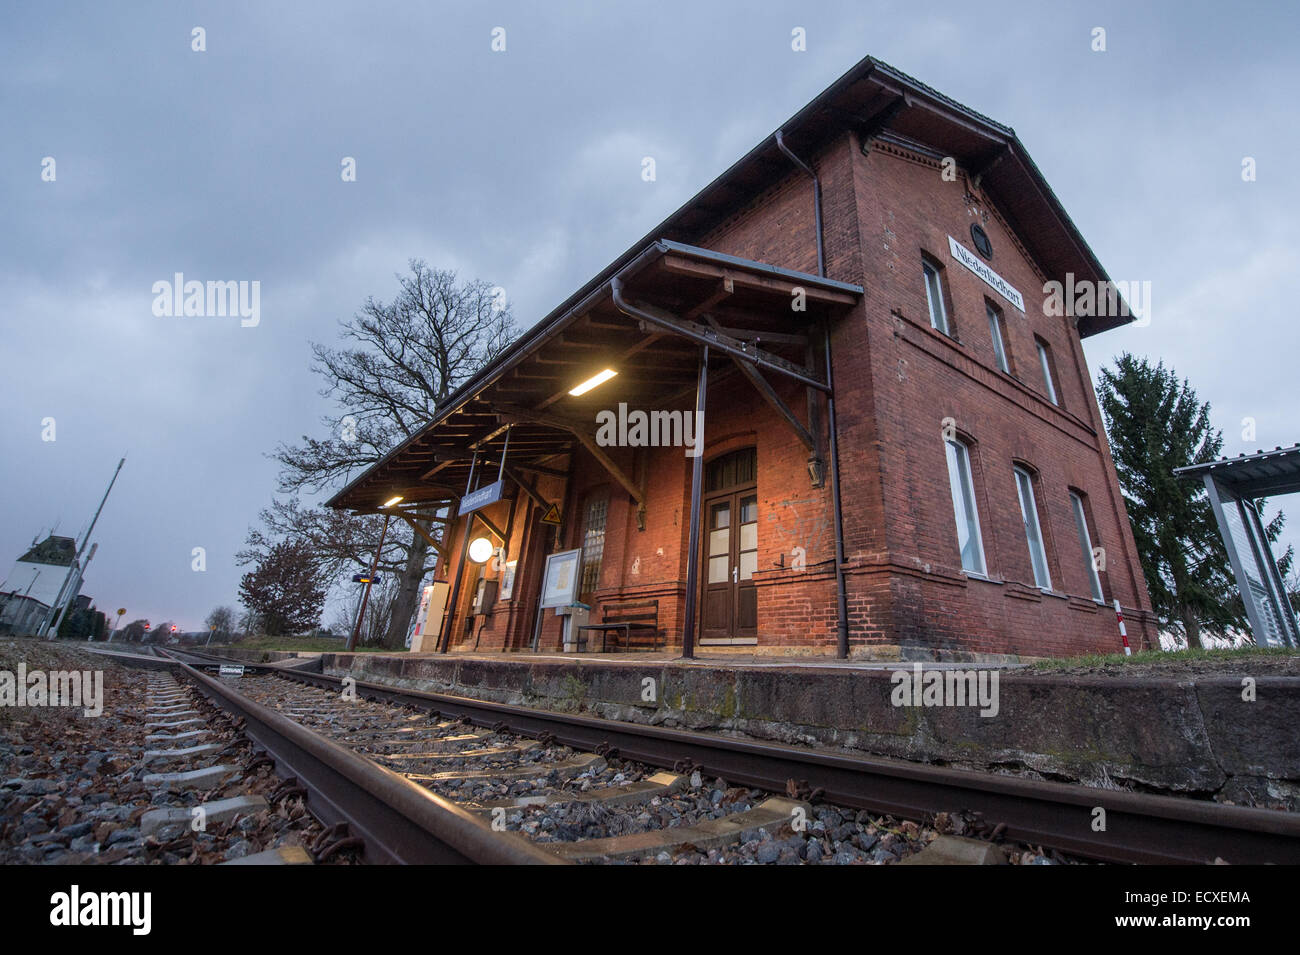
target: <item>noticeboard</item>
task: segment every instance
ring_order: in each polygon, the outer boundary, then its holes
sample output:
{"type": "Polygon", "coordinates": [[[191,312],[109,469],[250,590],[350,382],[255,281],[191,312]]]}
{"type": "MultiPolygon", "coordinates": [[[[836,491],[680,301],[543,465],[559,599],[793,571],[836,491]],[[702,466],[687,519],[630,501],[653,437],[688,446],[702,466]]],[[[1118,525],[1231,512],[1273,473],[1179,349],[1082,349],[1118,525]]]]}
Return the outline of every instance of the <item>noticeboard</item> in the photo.
{"type": "Polygon", "coordinates": [[[578,573],[581,550],[576,549],[550,554],[546,563],[540,607],[545,608],[563,607],[568,606],[576,600],[579,574],[578,573]]]}

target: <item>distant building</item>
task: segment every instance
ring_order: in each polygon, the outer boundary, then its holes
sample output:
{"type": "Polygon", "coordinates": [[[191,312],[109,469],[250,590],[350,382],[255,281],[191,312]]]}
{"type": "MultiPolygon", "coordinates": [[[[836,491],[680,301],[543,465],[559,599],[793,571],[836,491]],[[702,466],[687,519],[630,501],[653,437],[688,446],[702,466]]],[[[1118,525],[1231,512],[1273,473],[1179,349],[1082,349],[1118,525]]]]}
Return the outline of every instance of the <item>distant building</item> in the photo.
{"type": "Polygon", "coordinates": [[[34,631],[44,615],[54,603],[76,555],[76,544],[73,538],[50,535],[42,542],[34,545],[17,560],[7,577],[4,591],[0,595],[0,633],[26,633],[34,631]]]}

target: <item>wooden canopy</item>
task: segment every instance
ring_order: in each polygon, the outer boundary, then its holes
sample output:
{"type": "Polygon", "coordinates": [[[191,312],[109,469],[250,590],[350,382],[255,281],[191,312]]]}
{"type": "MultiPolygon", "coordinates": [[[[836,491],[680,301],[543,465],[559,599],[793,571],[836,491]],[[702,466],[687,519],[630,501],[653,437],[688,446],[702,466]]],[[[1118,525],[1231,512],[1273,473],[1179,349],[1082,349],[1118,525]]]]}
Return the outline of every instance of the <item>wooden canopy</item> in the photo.
{"type": "Polygon", "coordinates": [[[766,379],[785,374],[826,391],[824,371],[808,366],[811,333],[826,319],[856,305],[861,287],[661,239],[652,243],[570,309],[541,322],[450,398],[427,426],[357,477],[327,502],[330,507],[373,513],[394,496],[403,497],[399,511],[427,510],[432,505],[458,500],[465,492],[471,464],[496,469],[508,437],[506,474],[522,487],[527,474],[566,474],[564,457],[582,443],[633,497],[643,502],[643,492],[595,445],[596,413],[620,402],[645,410],[690,408],[699,366],[700,346],[708,342],[716,364],[735,364],[769,401],[779,401],[766,379]],[[612,381],[578,397],[569,390],[607,368],[618,372],[612,381]]]}

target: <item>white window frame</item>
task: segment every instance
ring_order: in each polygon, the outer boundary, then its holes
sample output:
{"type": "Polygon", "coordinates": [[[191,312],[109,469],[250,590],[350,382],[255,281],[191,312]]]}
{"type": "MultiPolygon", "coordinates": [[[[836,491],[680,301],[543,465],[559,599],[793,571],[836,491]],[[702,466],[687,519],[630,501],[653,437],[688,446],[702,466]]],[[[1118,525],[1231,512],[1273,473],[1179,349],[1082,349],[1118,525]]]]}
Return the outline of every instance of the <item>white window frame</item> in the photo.
{"type": "Polygon", "coordinates": [[[1033,475],[1025,468],[1016,465],[1014,471],[1018,496],[1035,585],[1042,590],[1050,592],[1052,588],[1051,577],[1033,483],[1033,475]]]}
{"type": "Polygon", "coordinates": [[[986,301],[986,312],[988,316],[997,366],[1003,373],[1010,374],[1010,369],[1003,332],[1001,313],[990,303],[986,301]]]}
{"type": "Polygon", "coordinates": [[[1054,405],[1060,405],[1056,388],[1051,371],[1048,347],[1041,339],[1035,339],[1035,344],[1037,349],[1048,397],[1054,405]]]}
{"type": "Polygon", "coordinates": [[[945,448],[961,564],[966,573],[982,577],[987,577],[987,567],[974,488],[969,446],[959,439],[945,439],[945,448]],[[978,566],[967,566],[965,549],[962,545],[963,531],[973,536],[975,546],[973,556],[978,559],[978,566]]]}
{"type": "Polygon", "coordinates": [[[1085,566],[1088,574],[1093,601],[1105,605],[1104,594],[1095,560],[1085,507],[1081,496],[1073,491],[1069,492],[1085,566]]]}
{"type": "Polygon", "coordinates": [[[933,264],[927,259],[923,257],[923,279],[925,286],[929,316],[932,327],[951,338],[951,328],[944,299],[940,267],[933,264]]]}

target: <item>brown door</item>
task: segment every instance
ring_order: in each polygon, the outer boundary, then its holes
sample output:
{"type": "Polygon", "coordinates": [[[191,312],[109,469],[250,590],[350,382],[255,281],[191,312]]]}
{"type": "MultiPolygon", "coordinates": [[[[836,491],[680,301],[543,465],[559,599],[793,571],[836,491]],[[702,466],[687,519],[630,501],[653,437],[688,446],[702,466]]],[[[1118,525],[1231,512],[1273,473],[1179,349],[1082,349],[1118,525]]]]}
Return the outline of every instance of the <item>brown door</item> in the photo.
{"type": "Polygon", "coordinates": [[[701,635],[706,641],[756,637],[757,632],[757,605],[753,574],[757,567],[758,508],[756,490],[750,489],[708,498],[704,504],[704,587],[701,635]]]}

